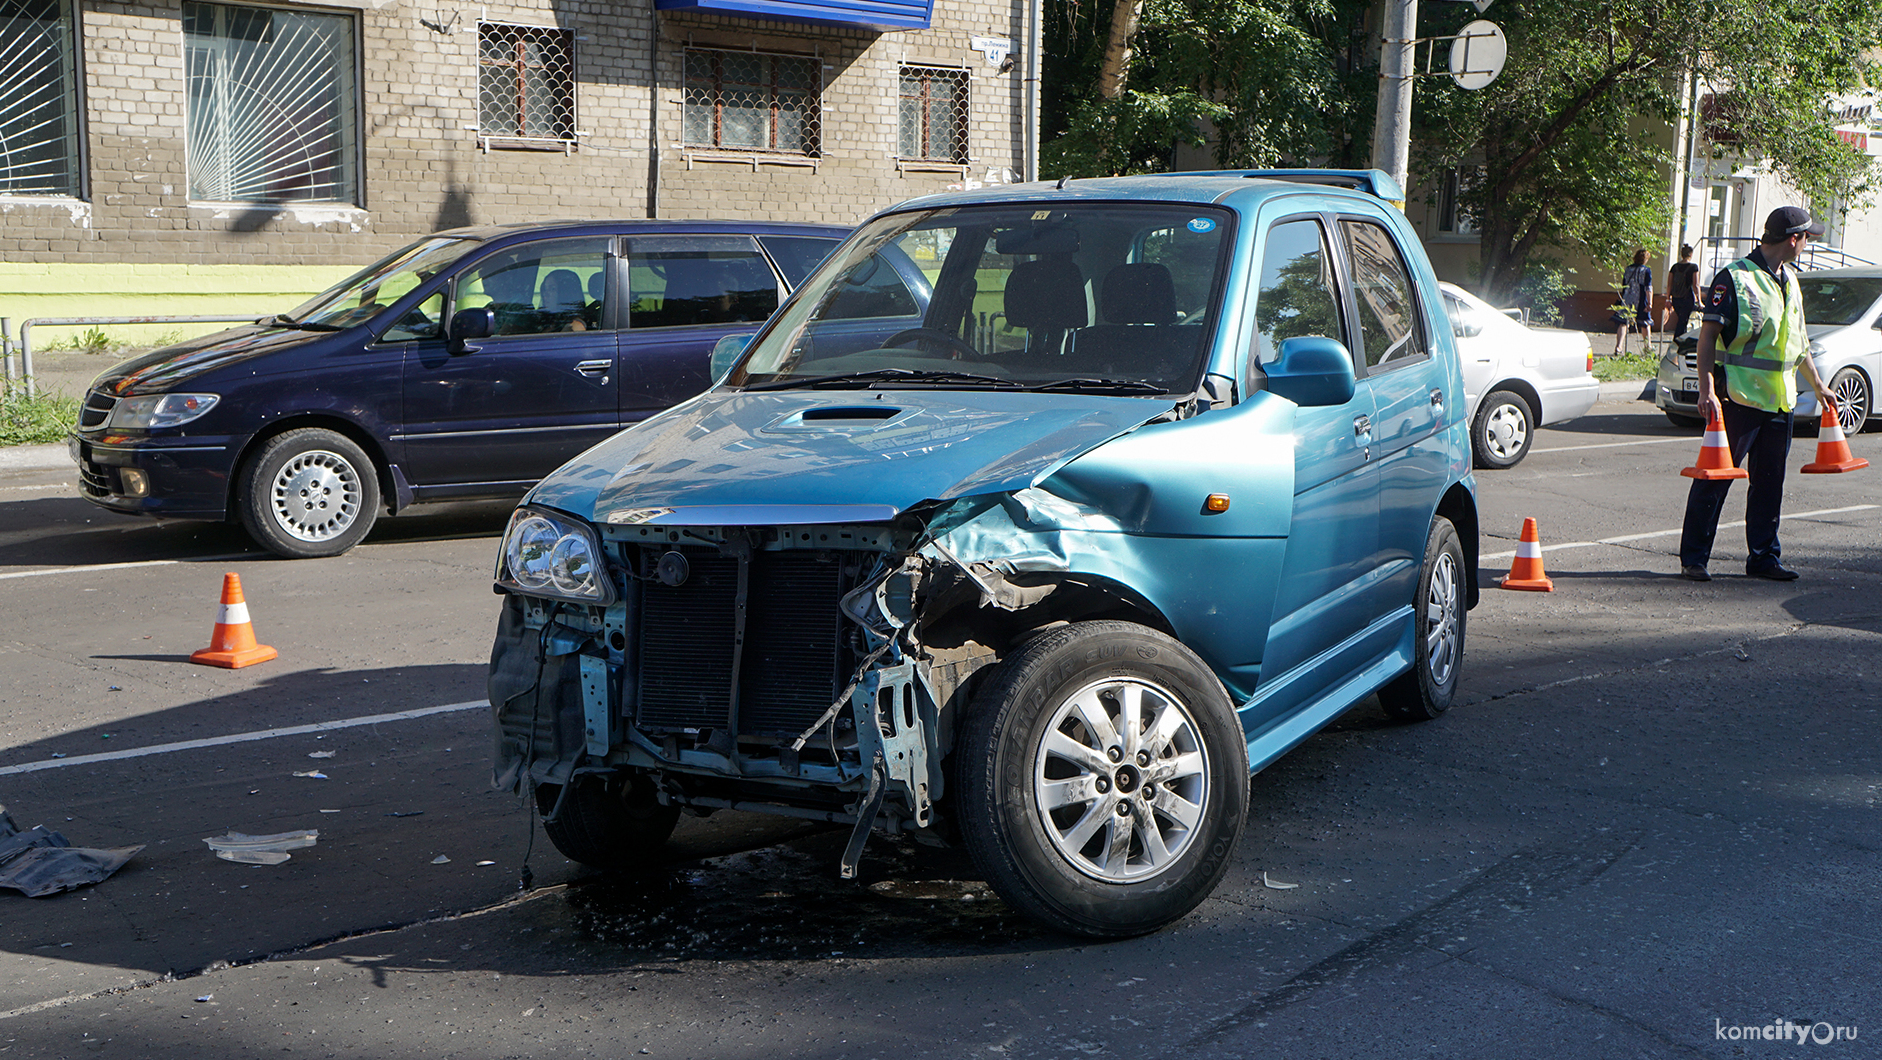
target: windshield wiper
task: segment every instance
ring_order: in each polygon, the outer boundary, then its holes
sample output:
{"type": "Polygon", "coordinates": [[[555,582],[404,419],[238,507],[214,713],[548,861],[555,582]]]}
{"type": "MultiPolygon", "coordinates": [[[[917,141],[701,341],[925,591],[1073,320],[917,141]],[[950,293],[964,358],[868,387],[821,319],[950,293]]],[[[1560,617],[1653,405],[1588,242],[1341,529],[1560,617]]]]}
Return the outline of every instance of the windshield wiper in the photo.
{"type": "Polygon", "coordinates": [[[267,326],[282,327],[301,330],[318,331],[340,331],[345,329],[338,326],[324,323],[308,321],[297,321],[284,314],[277,314],[260,322],[267,326]]]}
{"type": "Polygon", "coordinates": [[[871,371],[848,373],[802,379],[792,379],[747,386],[746,390],[776,390],[798,388],[843,388],[882,382],[910,382],[948,384],[962,384],[1010,388],[1020,386],[1012,380],[966,372],[885,368],[871,371]]]}
{"type": "Polygon", "coordinates": [[[1162,395],[1169,392],[1166,388],[1141,381],[1090,377],[1062,379],[1046,383],[1026,386],[1027,391],[1070,391],[1074,392],[1095,391],[1128,394],[1162,395]]]}

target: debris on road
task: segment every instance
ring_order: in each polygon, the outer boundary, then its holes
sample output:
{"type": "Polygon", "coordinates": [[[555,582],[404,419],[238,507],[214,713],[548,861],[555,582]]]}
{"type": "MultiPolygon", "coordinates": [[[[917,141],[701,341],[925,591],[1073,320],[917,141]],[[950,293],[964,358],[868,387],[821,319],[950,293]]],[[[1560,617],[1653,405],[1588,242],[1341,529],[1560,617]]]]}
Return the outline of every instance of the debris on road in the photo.
{"type": "Polygon", "coordinates": [[[40,897],[100,882],[108,877],[143,849],[143,845],[104,849],[72,847],[64,836],[41,825],[22,832],[4,807],[0,805],[0,886],[19,890],[28,897],[40,897]]]}
{"type": "Polygon", "coordinates": [[[316,846],[319,830],[307,829],[266,835],[252,835],[231,831],[224,835],[203,840],[215,853],[218,858],[235,863],[257,865],[278,865],[291,859],[288,851],[316,846]]]}
{"type": "Polygon", "coordinates": [[[297,771],[292,773],[292,776],[317,779],[328,779],[327,775],[323,772],[319,770],[312,770],[310,771],[297,771]]]}
{"type": "Polygon", "coordinates": [[[396,811],[387,813],[384,816],[396,818],[421,816],[425,811],[396,811]]]}
{"type": "Polygon", "coordinates": [[[330,751],[323,751],[311,752],[306,756],[312,759],[325,759],[334,757],[338,752],[330,751]]]}
{"type": "Polygon", "coordinates": [[[431,864],[445,864],[450,863],[451,859],[447,856],[442,854],[432,860],[431,864]]]}
{"type": "Polygon", "coordinates": [[[1270,880],[1265,869],[1262,873],[1262,881],[1265,887],[1278,890],[1286,890],[1297,889],[1300,885],[1296,883],[1284,883],[1270,880]]]}

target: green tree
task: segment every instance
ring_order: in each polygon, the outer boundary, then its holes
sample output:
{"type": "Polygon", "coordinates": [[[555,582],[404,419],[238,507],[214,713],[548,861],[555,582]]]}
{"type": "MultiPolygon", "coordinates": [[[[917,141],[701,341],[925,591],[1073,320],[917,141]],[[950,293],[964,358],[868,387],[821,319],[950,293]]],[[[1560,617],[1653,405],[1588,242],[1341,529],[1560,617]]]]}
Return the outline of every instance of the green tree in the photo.
{"type": "MultiPolygon", "coordinates": [[[[1719,114],[1744,158],[1768,158],[1778,174],[1819,203],[1840,195],[1861,202],[1877,190],[1874,167],[1836,140],[1825,104],[1830,95],[1875,80],[1876,66],[1862,57],[1882,42],[1882,0],[1502,0],[1489,12],[1509,38],[1509,60],[1496,83],[1473,93],[1436,80],[1420,83],[1416,117],[1422,169],[1480,161],[1483,177],[1464,186],[1461,201],[1479,220],[1482,285],[1487,298],[1500,303],[1513,295],[1532,256],[1542,248],[1584,248],[1600,261],[1619,261],[1636,245],[1652,245],[1670,218],[1665,175],[1672,163],[1663,131],[1687,107],[1689,83],[1729,87],[1719,114]]],[[[1429,37],[1453,31],[1469,15],[1427,4],[1419,33],[1429,37]]]]}
{"type": "Polygon", "coordinates": [[[1169,169],[1178,147],[1210,145],[1218,165],[1248,168],[1286,163],[1366,165],[1376,84],[1377,46],[1363,31],[1368,0],[1047,0],[1042,175],[1090,176],[1169,169]],[[1135,17],[1135,34],[1117,31],[1135,17]]]}

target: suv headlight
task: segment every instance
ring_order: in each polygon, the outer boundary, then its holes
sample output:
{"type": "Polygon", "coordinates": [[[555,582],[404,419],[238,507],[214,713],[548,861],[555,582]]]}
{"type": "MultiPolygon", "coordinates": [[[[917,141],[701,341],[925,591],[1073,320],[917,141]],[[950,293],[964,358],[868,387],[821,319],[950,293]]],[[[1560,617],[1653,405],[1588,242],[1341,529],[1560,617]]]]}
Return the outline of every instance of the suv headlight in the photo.
{"type": "Polygon", "coordinates": [[[584,523],[556,513],[524,507],[514,511],[503,538],[496,574],[497,584],[504,589],[528,595],[604,604],[612,602],[614,595],[601,548],[591,529],[584,523]]]}
{"type": "Polygon", "coordinates": [[[109,427],[114,428],[137,428],[141,429],[174,427],[196,420],[214,408],[219,401],[217,394],[192,394],[170,393],[131,397],[120,402],[112,412],[109,427]]]}

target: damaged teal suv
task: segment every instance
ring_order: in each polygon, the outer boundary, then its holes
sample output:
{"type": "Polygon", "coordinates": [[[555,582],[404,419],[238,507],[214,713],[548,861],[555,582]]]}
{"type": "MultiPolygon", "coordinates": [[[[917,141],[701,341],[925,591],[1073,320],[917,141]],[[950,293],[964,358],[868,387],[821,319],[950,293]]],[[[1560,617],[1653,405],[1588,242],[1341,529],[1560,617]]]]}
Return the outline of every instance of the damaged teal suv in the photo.
{"type": "Polygon", "coordinates": [[[831,821],[852,829],[839,871],[851,876],[873,829],[964,846],[1004,900],[1058,930],[1103,938],[1153,931],[1193,910],[1225,874],[1248,811],[1248,777],[1369,696],[1400,718],[1435,718],[1457,697],[1468,608],[1476,603],[1477,517],[1460,365],[1435,278],[1384,174],[1370,171],[1231,171],[1019,185],[913,200],[865,222],[743,347],[721,344],[728,365],[710,390],[600,443],[533,488],[508,525],[495,576],[505,600],[490,667],[498,787],[533,793],[553,842],[576,862],[628,869],[671,832],[679,812],[740,809],[831,821]]]}

